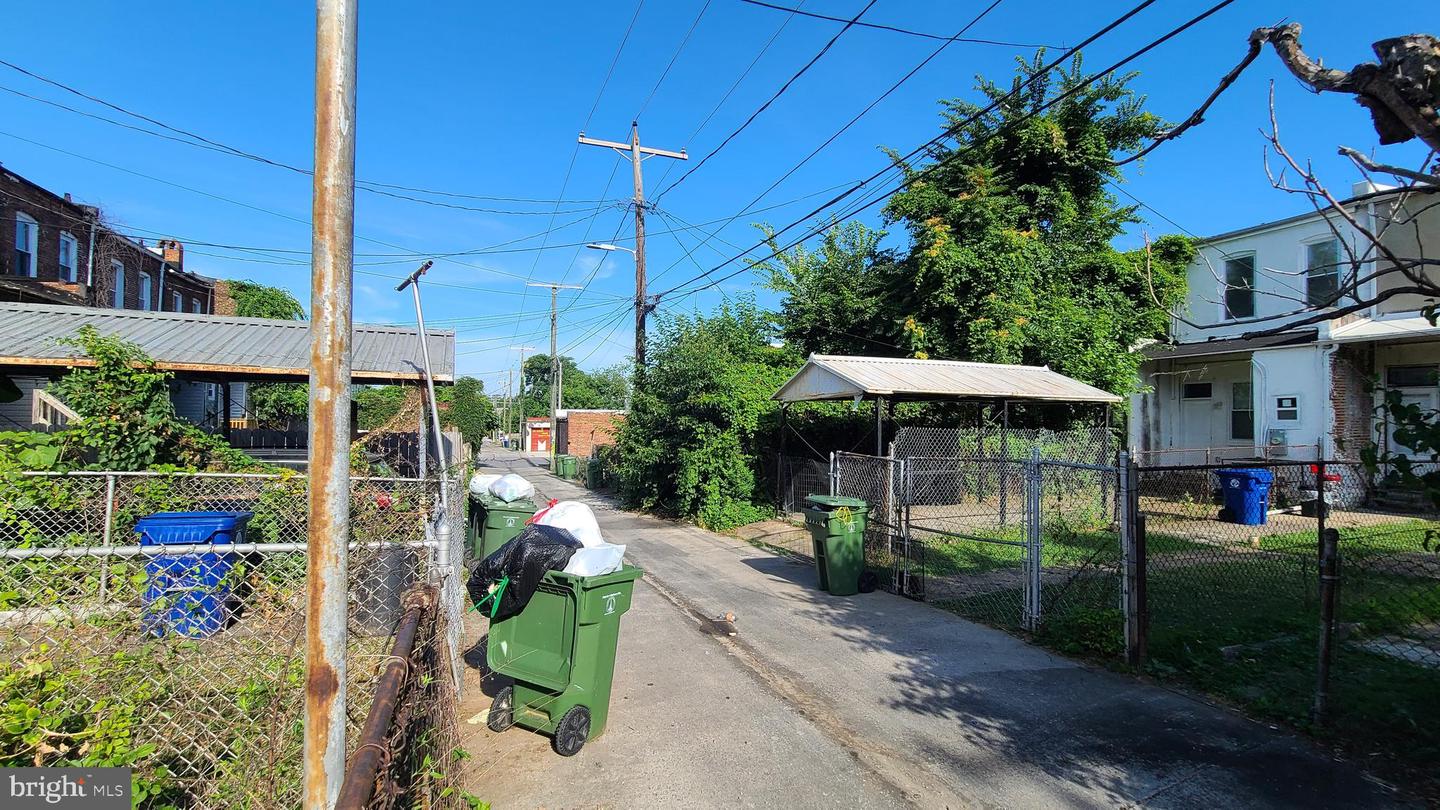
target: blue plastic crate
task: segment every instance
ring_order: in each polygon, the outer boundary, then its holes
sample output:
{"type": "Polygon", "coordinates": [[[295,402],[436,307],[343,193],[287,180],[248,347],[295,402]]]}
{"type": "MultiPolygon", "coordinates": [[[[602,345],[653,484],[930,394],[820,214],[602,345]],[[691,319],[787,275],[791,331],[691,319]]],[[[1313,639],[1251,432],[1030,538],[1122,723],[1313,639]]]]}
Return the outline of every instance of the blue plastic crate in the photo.
{"type": "MultiPolygon", "coordinates": [[[[231,552],[184,552],[146,555],[147,586],[143,598],[145,609],[141,622],[149,634],[157,636],[172,634],[195,638],[208,637],[224,629],[234,614],[229,580],[237,555],[231,552]]],[[[138,521],[135,530],[139,535],[141,545],[172,545],[231,544],[244,542],[244,528],[254,513],[246,512],[167,512],[149,515],[138,521]]]]}

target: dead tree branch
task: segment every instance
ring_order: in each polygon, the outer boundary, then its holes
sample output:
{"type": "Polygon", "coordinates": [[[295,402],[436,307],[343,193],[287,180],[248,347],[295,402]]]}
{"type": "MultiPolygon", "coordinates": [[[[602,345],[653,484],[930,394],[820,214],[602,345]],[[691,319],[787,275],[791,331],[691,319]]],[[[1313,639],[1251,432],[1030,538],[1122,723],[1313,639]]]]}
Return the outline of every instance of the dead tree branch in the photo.
{"type": "Polygon", "coordinates": [[[1440,186],[1440,176],[1415,171],[1387,164],[1377,163],[1361,152],[1350,147],[1340,146],[1337,152],[1342,156],[1347,157],[1367,171],[1388,174],[1428,185],[1440,186]]]}

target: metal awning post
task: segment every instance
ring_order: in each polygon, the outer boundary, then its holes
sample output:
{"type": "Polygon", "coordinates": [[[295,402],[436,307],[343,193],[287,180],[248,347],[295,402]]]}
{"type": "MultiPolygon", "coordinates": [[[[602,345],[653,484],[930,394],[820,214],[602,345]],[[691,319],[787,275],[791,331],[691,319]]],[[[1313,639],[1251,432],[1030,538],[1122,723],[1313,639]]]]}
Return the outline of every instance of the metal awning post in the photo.
{"type": "Polygon", "coordinates": [[[874,401],[875,407],[876,456],[885,456],[884,450],[883,411],[884,401],[883,397],[876,397],[874,401]]]}

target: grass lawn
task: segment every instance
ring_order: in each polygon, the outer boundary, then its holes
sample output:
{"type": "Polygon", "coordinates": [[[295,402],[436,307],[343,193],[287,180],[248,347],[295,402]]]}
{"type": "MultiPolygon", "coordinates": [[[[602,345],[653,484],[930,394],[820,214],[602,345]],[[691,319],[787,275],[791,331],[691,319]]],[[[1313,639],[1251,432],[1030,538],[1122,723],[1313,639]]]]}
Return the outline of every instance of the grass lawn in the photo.
{"type": "MultiPolygon", "coordinates": [[[[1158,678],[1211,694],[1262,718],[1279,721],[1316,735],[1402,783],[1418,784],[1421,791],[1440,798],[1440,779],[1432,768],[1440,752],[1440,671],[1361,648],[1356,642],[1383,636],[1413,635],[1440,621],[1440,583],[1422,546],[1433,523],[1410,523],[1341,530],[1342,574],[1336,618],[1347,638],[1336,643],[1331,672],[1329,716],[1318,726],[1310,718],[1316,684],[1319,623],[1318,568],[1312,534],[1279,535],[1263,539],[1260,551],[1231,551],[1152,533],[1150,555],[1201,548],[1214,552],[1152,567],[1148,576],[1150,624],[1148,673],[1158,678]]],[[[1046,578],[1042,588],[1042,626],[1032,637],[1035,642],[1066,653],[1088,656],[1110,666],[1122,666],[1124,649],[1118,578],[1113,572],[1119,549],[1113,533],[1092,531],[1046,534],[1045,567],[1080,566],[1100,549],[1086,576],[1046,578]]],[[[1021,547],[950,539],[927,543],[926,575],[997,584],[957,598],[937,599],[936,605],[971,619],[1015,630],[1022,616],[1021,547]],[[994,572],[1013,567],[1013,582],[994,572]]]]}

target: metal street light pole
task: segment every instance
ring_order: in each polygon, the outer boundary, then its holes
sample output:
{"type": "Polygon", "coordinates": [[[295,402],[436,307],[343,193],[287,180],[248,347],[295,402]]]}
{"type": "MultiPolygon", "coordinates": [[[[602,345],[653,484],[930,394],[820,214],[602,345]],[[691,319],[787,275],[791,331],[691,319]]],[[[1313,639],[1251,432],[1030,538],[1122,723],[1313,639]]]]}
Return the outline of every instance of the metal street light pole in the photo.
{"type": "Polygon", "coordinates": [[[347,683],[347,548],[350,537],[350,428],[353,279],[354,190],[358,0],[317,0],[311,290],[308,499],[303,757],[304,807],[329,809],[336,804],[344,777],[347,683]]]}

